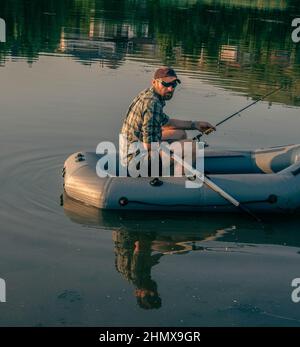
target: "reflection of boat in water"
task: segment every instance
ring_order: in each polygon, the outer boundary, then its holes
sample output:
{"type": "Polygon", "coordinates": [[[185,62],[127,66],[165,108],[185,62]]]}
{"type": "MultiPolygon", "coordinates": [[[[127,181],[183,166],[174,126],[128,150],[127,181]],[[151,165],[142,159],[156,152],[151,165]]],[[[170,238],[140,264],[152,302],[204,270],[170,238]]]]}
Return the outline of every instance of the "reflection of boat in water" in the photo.
{"type": "Polygon", "coordinates": [[[213,219],[211,215],[199,214],[192,212],[176,212],[176,214],[167,211],[153,214],[151,211],[139,211],[138,214],[134,211],[116,211],[102,210],[89,206],[83,204],[70,198],[64,193],[63,198],[64,212],[74,223],[97,229],[111,231],[119,231],[143,235],[150,234],[155,234],[155,242],[154,249],[164,252],[171,253],[175,251],[189,251],[203,249],[200,245],[202,241],[215,241],[260,244],[274,244],[300,247],[299,221],[298,216],[290,216],[288,222],[288,229],[286,226],[286,220],[279,216],[274,215],[264,218],[265,222],[263,227],[254,222],[248,220],[239,215],[217,214],[213,219]]]}
{"type": "Polygon", "coordinates": [[[114,246],[115,264],[116,271],[128,282],[134,287],[134,295],[139,306],[144,309],[159,309],[164,301],[159,292],[159,286],[152,273],[152,268],[159,265],[167,256],[183,256],[188,253],[195,252],[202,252],[202,255],[209,252],[228,253],[228,252],[251,253],[255,255],[255,249],[261,250],[258,244],[276,244],[300,247],[299,221],[295,218],[289,218],[289,227],[287,231],[285,222],[278,218],[272,218],[264,228],[258,227],[257,223],[248,221],[238,215],[233,218],[227,214],[219,215],[217,219],[206,215],[198,215],[194,213],[173,213],[167,212],[155,214],[148,211],[139,211],[138,215],[135,211],[112,211],[102,210],[77,202],[64,194],[63,203],[65,214],[75,223],[94,228],[99,228],[99,232],[111,231],[114,246]]]}
{"type": "MultiPolygon", "coordinates": [[[[123,278],[135,287],[134,293],[138,305],[144,309],[157,309],[161,307],[162,301],[158,290],[158,286],[151,273],[153,267],[159,264],[161,257],[172,254],[182,254],[196,250],[203,250],[203,247],[196,245],[196,240],[200,238],[198,230],[181,233],[179,229],[173,230],[174,224],[168,225],[171,220],[165,217],[161,219],[162,216],[152,216],[143,211],[138,215],[134,215],[130,212],[122,213],[114,211],[104,211],[88,206],[82,204],[64,195],[63,202],[65,214],[73,221],[80,224],[106,229],[112,230],[112,238],[114,243],[115,265],[116,270],[121,274],[123,278]],[[158,224],[166,230],[162,233],[158,232],[158,224]]],[[[186,222],[184,218],[180,223],[176,223],[176,227],[184,229],[186,222]]]]}
{"type": "MultiPolygon", "coordinates": [[[[153,214],[147,211],[141,211],[137,214],[133,211],[116,211],[100,210],[91,206],[85,205],[68,197],[65,193],[63,196],[63,203],[65,214],[75,223],[103,230],[109,230],[126,232],[144,235],[156,234],[155,250],[159,250],[165,252],[170,252],[186,250],[193,250],[193,245],[187,241],[193,241],[207,239],[211,240],[219,237],[227,231],[235,229],[227,215],[224,215],[222,221],[205,216],[200,217],[190,214],[187,221],[187,214],[159,213],[153,214]],[[161,243],[165,243],[163,247],[161,243]]],[[[244,219],[237,216],[242,222],[244,219]]]]}
{"type": "MultiPolygon", "coordinates": [[[[82,202],[101,209],[136,210],[204,211],[213,212],[233,212],[237,209],[217,193],[205,185],[197,189],[186,189],[187,177],[162,177],[159,185],[153,184],[152,178],[144,177],[110,177],[100,178],[96,172],[96,166],[101,156],[90,152],[74,153],[66,160],[63,171],[65,192],[71,197],[82,202]]],[[[298,211],[300,204],[300,166],[299,155],[300,145],[292,145],[252,151],[222,151],[208,150],[205,154],[204,168],[212,181],[239,201],[250,206],[252,211],[271,213],[285,213],[298,211]]]]}
{"type": "Polygon", "coordinates": [[[146,212],[142,211],[137,215],[127,211],[125,213],[113,211],[100,210],[93,207],[84,205],[70,198],[65,194],[63,200],[65,214],[73,221],[80,224],[106,229],[112,230],[112,238],[114,243],[115,265],[116,271],[127,281],[134,286],[134,293],[138,305],[143,309],[159,309],[163,303],[159,292],[157,283],[152,277],[152,268],[160,263],[160,259],[164,256],[171,254],[183,254],[195,250],[203,250],[203,247],[196,245],[196,240],[210,234],[205,231],[199,231],[199,226],[191,231],[187,231],[186,226],[186,219],[169,224],[171,220],[165,215],[162,220],[162,216],[153,216],[146,212]],[[159,229],[164,229],[164,232],[158,232],[159,229]],[[185,230],[184,234],[181,230],[185,230]]]}

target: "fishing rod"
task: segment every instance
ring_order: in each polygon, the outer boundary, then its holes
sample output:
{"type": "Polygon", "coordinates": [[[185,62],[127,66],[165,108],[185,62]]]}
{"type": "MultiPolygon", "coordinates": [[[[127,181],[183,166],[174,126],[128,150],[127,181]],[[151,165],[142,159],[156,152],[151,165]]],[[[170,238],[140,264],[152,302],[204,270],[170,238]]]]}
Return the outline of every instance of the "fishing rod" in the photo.
{"type": "MultiPolygon", "coordinates": [[[[246,106],[232,114],[228,116],[224,119],[216,124],[215,127],[215,128],[235,116],[239,114],[245,110],[249,108],[260,101],[261,101],[267,97],[277,92],[283,88],[283,86],[280,87],[264,95],[258,99],[246,106]]],[[[215,130],[212,128],[210,128],[202,132],[193,138],[193,140],[197,140],[200,141],[200,140],[203,135],[207,135],[211,133],[211,132],[215,130]]]]}

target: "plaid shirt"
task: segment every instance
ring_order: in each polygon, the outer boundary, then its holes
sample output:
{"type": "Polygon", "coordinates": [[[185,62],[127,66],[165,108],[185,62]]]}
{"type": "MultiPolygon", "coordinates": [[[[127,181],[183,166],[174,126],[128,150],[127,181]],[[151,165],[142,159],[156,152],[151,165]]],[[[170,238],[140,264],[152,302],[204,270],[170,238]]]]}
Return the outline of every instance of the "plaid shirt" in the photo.
{"type": "Polygon", "coordinates": [[[122,126],[121,133],[127,140],[127,148],[123,145],[120,146],[120,152],[123,164],[126,157],[130,160],[133,155],[127,155],[130,144],[134,142],[140,141],[144,143],[159,142],[161,141],[162,133],[161,127],[169,121],[169,117],[163,113],[163,107],[165,106],[165,102],[159,95],[155,93],[153,88],[148,88],[140,93],[133,101],[130,106],[122,126]]]}

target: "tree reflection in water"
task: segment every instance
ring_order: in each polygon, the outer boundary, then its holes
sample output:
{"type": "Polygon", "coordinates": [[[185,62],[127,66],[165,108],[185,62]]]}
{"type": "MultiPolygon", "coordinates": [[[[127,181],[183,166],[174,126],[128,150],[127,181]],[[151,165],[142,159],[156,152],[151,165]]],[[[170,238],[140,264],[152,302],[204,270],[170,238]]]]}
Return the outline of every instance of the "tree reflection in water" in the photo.
{"type": "Polygon", "coordinates": [[[220,0],[215,1],[179,0],[140,1],[128,0],[63,1],[53,0],[1,0],[0,5],[0,13],[7,23],[7,42],[0,45],[0,64],[5,65],[8,56],[24,58],[32,65],[43,54],[67,55],[82,64],[89,65],[96,63],[116,70],[128,60],[150,62],[155,65],[169,64],[179,71],[185,73],[192,73],[193,78],[199,78],[227,89],[257,97],[277,85],[284,85],[286,90],[273,96],[270,100],[291,105],[300,105],[299,92],[300,64],[300,45],[293,43],[291,21],[295,18],[298,4],[297,0],[281,1],[269,1],[264,5],[262,1],[220,0]]]}

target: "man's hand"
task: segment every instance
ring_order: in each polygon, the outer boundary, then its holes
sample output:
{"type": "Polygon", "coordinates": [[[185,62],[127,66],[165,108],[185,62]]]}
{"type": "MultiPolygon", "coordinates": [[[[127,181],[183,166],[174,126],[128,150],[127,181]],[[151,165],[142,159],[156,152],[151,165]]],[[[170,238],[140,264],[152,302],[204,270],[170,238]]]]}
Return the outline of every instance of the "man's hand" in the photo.
{"type": "Polygon", "coordinates": [[[196,121],[198,122],[194,122],[195,128],[200,131],[203,132],[205,132],[205,134],[209,134],[211,132],[216,130],[216,129],[213,125],[208,122],[202,121],[196,121]]]}

